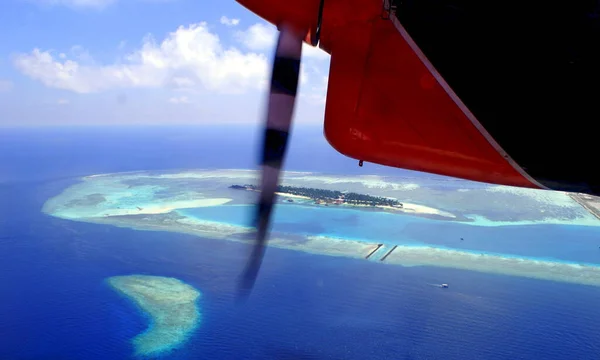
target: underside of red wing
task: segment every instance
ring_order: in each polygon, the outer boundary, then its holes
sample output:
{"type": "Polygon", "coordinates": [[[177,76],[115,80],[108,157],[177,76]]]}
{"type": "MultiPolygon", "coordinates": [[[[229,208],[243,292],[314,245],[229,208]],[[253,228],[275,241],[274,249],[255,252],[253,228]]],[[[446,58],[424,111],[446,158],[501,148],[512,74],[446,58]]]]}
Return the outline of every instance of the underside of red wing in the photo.
{"type": "MultiPolygon", "coordinates": [[[[324,6],[320,47],[332,54],[324,126],[326,138],[333,147],[344,155],[360,160],[391,166],[464,178],[473,180],[528,187],[537,187],[514,168],[482,134],[426,67],[389,19],[384,19],[381,0],[327,0],[324,6]]],[[[286,1],[240,0],[240,2],[274,24],[278,24],[287,19],[292,19],[296,26],[305,29],[308,34],[315,29],[319,0],[303,0],[286,7],[286,1]]]]}
{"type": "Polygon", "coordinates": [[[381,8],[376,10],[371,21],[350,23],[334,31],[344,33],[328,45],[332,56],[325,119],[325,136],[332,146],[345,155],[369,162],[487,182],[529,187],[536,187],[509,163],[476,126],[471,115],[457,98],[453,99],[413,50],[391,21],[382,19],[380,15],[381,8]]]}
{"type": "MultiPolygon", "coordinates": [[[[561,7],[550,6],[543,0],[530,0],[516,9],[512,6],[473,0],[325,0],[319,47],[331,54],[331,62],[324,127],[327,140],[339,152],[355,159],[386,165],[493,183],[537,188],[544,187],[600,194],[600,174],[589,164],[587,156],[596,152],[597,137],[591,126],[597,121],[600,90],[600,11],[594,2],[570,2],[561,7]],[[387,12],[389,3],[394,3],[395,11],[387,12]]],[[[275,24],[289,23],[305,33],[308,41],[317,29],[320,0],[237,0],[264,19],[275,24]]]]}

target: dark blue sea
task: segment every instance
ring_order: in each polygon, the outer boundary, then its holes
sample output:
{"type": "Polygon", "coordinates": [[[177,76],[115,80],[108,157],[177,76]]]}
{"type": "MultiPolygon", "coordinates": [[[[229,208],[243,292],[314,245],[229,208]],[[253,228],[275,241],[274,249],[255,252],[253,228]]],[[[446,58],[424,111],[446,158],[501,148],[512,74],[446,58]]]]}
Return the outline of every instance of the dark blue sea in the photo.
{"type": "MultiPolygon", "coordinates": [[[[0,129],[0,360],[131,359],[133,350],[130,339],[147,328],[147,318],[130,302],[107,287],[103,279],[115,275],[144,274],[176,277],[201,290],[202,323],[184,346],[161,358],[168,359],[477,359],[600,359],[600,288],[440,268],[391,266],[363,260],[315,255],[270,247],[252,297],[244,304],[236,303],[233,292],[247,250],[242,244],[163,232],[150,232],[63,220],[45,215],[40,210],[44,202],[78,180],[78,176],[109,172],[194,168],[254,168],[258,132],[253,128],[226,129],[217,127],[187,128],[136,127],[104,128],[66,128],[0,129]],[[444,282],[453,286],[443,290],[429,285],[444,282]]],[[[295,129],[287,169],[348,174],[366,173],[406,176],[426,181],[434,176],[365,164],[362,169],[327,146],[319,128],[295,129]]],[[[580,240],[591,245],[599,233],[584,227],[556,228],[539,227],[540,231],[563,231],[547,243],[532,243],[519,249],[529,256],[545,256],[599,263],[593,254],[579,249],[580,240]],[[567,255],[552,248],[566,248],[560,239],[573,244],[573,251],[567,255]]],[[[476,230],[489,232],[489,240],[525,244],[537,228],[528,227],[507,229],[490,227],[476,230]]],[[[450,228],[414,225],[405,231],[416,241],[443,244],[450,228]],[[440,240],[426,240],[438,234],[440,240]]],[[[481,249],[493,251],[493,245],[481,244],[481,249]]]]}

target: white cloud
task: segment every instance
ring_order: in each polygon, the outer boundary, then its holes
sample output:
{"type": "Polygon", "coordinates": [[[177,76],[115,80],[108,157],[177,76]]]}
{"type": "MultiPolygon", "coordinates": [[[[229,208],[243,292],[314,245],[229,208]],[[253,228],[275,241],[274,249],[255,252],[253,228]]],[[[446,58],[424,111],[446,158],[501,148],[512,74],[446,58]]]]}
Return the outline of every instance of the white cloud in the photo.
{"type": "Polygon", "coordinates": [[[325,104],[328,84],[328,76],[321,76],[319,83],[311,86],[306,91],[301,94],[302,96],[306,97],[309,102],[315,104],[325,104]]]}
{"type": "MultiPolygon", "coordinates": [[[[75,59],[80,63],[93,64],[94,62],[93,58],[89,52],[83,47],[79,45],[76,45],[71,47],[70,52],[71,56],[75,59]]],[[[61,54],[58,56],[62,59],[65,59],[69,56],[65,54],[61,54]],[[60,55],[65,55],[63,56],[65,57],[61,56],[60,55]]]]}
{"type": "Polygon", "coordinates": [[[168,100],[170,103],[177,104],[186,104],[190,103],[189,98],[186,96],[182,96],[180,97],[173,97],[168,100]]]}
{"type": "MultiPolygon", "coordinates": [[[[242,31],[237,31],[235,34],[235,38],[246,47],[251,50],[258,51],[273,51],[276,44],[277,30],[274,26],[266,23],[257,23],[242,31]]],[[[324,51],[316,47],[303,43],[302,54],[303,52],[303,58],[309,58],[321,60],[327,59],[331,56],[324,51]]]]}
{"type": "Polygon", "coordinates": [[[325,60],[330,58],[329,54],[323,50],[304,43],[303,46],[302,51],[303,57],[321,60],[325,60]]]}
{"type": "MultiPolygon", "coordinates": [[[[14,65],[24,74],[50,87],[63,89],[81,93],[92,93],[117,88],[155,88],[169,86],[190,86],[196,83],[211,91],[222,93],[241,93],[247,90],[261,88],[266,84],[268,63],[267,59],[263,54],[252,52],[244,52],[234,47],[228,48],[223,47],[218,36],[210,32],[206,23],[198,23],[186,27],[182,26],[170,34],[159,44],[150,36],[146,37],[141,48],[128,55],[120,62],[108,65],[99,65],[88,59],[83,63],[78,59],[56,59],[50,51],[44,51],[37,48],[30,53],[15,55],[14,65]]],[[[79,52],[79,58],[86,52],[79,52]]]]}
{"type": "Polygon", "coordinates": [[[259,51],[266,50],[270,50],[274,48],[276,40],[276,27],[266,24],[258,23],[251,26],[247,29],[243,31],[237,31],[235,34],[235,38],[246,47],[252,50],[259,51]]]}
{"type": "MultiPolygon", "coordinates": [[[[326,83],[322,84],[322,72],[319,68],[323,67],[320,60],[327,59],[331,56],[324,51],[303,43],[303,59],[300,69],[300,84],[311,93],[306,94],[306,98],[312,102],[320,104],[324,103],[326,88],[326,83]],[[318,84],[310,84],[310,80],[314,78],[319,79],[318,84]]],[[[247,48],[254,51],[273,51],[276,43],[277,31],[275,27],[266,23],[257,23],[242,31],[237,31],[234,33],[236,40],[242,44],[247,48]]]]}
{"type": "Polygon", "coordinates": [[[0,93],[3,92],[7,92],[11,91],[13,87],[13,83],[12,82],[8,80],[4,80],[0,79],[0,93]]]}
{"type": "Polygon", "coordinates": [[[190,88],[194,86],[195,86],[195,82],[191,79],[187,77],[175,77],[172,79],[172,83],[176,89],[183,89],[190,88]]]}
{"type": "Polygon", "coordinates": [[[220,19],[220,23],[227,26],[236,26],[240,23],[240,19],[234,18],[229,18],[226,16],[222,16],[220,19]]]}
{"type": "Polygon", "coordinates": [[[301,62],[300,69],[299,79],[301,85],[307,84],[309,81],[309,76],[306,70],[306,66],[302,63],[301,62]]]}
{"type": "Polygon", "coordinates": [[[67,99],[60,99],[55,102],[59,105],[67,105],[71,102],[67,99]]]}

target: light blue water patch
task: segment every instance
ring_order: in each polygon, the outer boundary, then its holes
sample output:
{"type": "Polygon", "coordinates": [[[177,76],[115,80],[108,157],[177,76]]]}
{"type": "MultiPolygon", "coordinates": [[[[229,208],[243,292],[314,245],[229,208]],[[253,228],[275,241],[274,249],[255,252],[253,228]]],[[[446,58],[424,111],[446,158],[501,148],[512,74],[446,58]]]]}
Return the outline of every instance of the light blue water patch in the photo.
{"type": "MultiPolygon", "coordinates": [[[[334,207],[303,206],[292,204],[281,204],[274,213],[273,231],[309,235],[318,235],[361,240],[386,244],[413,245],[429,245],[438,247],[490,254],[505,254],[521,257],[559,261],[600,264],[600,228],[586,226],[541,224],[537,225],[482,227],[459,222],[428,219],[399,214],[334,207]]],[[[245,226],[250,226],[254,209],[253,205],[226,205],[213,207],[179,210],[184,215],[201,219],[245,226]]]]}
{"type": "Polygon", "coordinates": [[[600,229],[595,227],[572,225],[554,225],[548,224],[486,227],[475,226],[450,221],[446,222],[413,223],[405,227],[404,235],[417,241],[440,247],[483,252],[491,254],[496,253],[511,254],[529,258],[543,259],[552,261],[561,260],[580,263],[600,264],[600,229]]]}
{"type": "Polygon", "coordinates": [[[126,188],[103,195],[106,199],[105,205],[112,206],[134,207],[140,204],[152,204],[156,199],[156,193],[160,191],[164,191],[166,188],[160,186],[144,185],[130,188],[126,188]]]}
{"type": "MultiPolygon", "coordinates": [[[[338,207],[304,206],[292,204],[280,204],[274,214],[273,231],[306,235],[314,235],[353,239],[359,239],[389,244],[421,244],[403,235],[404,229],[409,223],[419,223],[428,220],[416,217],[382,212],[351,209],[338,207]]],[[[177,211],[182,214],[199,219],[221,222],[237,225],[250,226],[254,210],[254,205],[225,205],[221,206],[179,210],[177,211]]]]}

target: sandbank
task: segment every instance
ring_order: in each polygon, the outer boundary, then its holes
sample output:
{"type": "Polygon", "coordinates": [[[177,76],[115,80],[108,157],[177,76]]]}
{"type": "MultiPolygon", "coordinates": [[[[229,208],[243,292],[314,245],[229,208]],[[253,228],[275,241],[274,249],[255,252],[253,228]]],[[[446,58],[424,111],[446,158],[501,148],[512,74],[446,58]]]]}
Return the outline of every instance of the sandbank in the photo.
{"type": "Polygon", "coordinates": [[[107,282],[113,289],[130,299],[143,311],[148,314],[151,320],[150,324],[146,331],[136,336],[132,341],[136,355],[145,356],[156,356],[170,351],[182,345],[189,337],[193,331],[200,324],[201,316],[196,303],[201,293],[191,286],[175,278],[141,275],[130,275],[128,276],[117,276],[108,278],[107,282]]]}
{"type": "Polygon", "coordinates": [[[225,198],[215,198],[213,199],[207,199],[187,200],[167,202],[161,204],[159,203],[147,205],[140,204],[140,207],[126,208],[121,207],[119,208],[113,208],[104,210],[96,216],[117,216],[143,214],[163,214],[178,209],[194,208],[216,206],[223,205],[231,201],[231,199],[225,198]]]}
{"type": "Polygon", "coordinates": [[[590,264],[581,264],[530,258],[523,258],[482,253],[478,253],[431,247],[405,246],[399,246],[385,259],[387,263],[409,266],[430,266],[454,268],[480,272],[515,276],[596,286],[600,286],[600,267],[590,264]]]}
{"type": "Polygon", "coordinates": [[[387,210],[400,211],[400,212],[416,214],[430,215],[434,215],[451,218],[456,218],[455,215],[445,211],[422,205],[415,204],[403,202],[402,201],[403,207],[381,206],[377,207],[387,210]]]}
{"type": "Polygon", "coordinates": [[[286,193],[278,192],[275,193],[275,194],[282,197],[291,198],[307,199],[310,200],[311,198],[307,196],[298,195],[286,193]]]}

